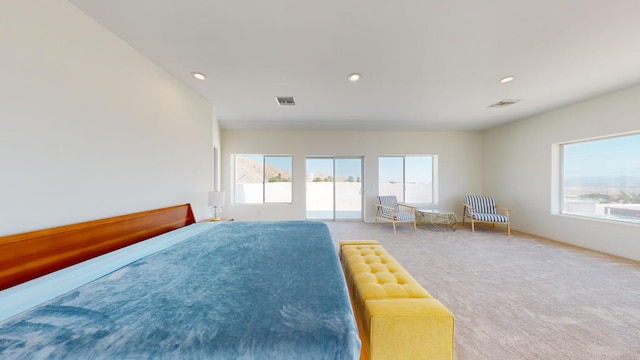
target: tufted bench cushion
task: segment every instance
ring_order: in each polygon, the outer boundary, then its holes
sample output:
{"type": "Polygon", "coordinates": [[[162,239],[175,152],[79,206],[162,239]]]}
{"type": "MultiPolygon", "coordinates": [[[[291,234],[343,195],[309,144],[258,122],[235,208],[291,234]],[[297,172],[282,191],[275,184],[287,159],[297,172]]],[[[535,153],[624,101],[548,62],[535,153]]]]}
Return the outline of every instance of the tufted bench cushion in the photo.
{"type": "Polygon", "coordinates": [[[454,318],[448,309],[430,295],[376,240],[354,240],[341,242],[340,257],[366,353],[370,359],[453,359],[453,336],[454,318]]]}

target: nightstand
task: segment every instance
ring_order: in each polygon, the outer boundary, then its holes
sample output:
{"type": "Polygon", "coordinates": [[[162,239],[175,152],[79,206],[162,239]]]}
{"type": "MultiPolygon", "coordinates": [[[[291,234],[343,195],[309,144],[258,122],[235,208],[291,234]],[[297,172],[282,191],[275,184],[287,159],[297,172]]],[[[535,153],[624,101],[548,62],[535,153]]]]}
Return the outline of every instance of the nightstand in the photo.
{"type": "Polygon", "coordinates": [[[220,218],[216,219],[211,219],[207,221],[214,222],[227,222],[234,221],[234,218],[220,218]]]}

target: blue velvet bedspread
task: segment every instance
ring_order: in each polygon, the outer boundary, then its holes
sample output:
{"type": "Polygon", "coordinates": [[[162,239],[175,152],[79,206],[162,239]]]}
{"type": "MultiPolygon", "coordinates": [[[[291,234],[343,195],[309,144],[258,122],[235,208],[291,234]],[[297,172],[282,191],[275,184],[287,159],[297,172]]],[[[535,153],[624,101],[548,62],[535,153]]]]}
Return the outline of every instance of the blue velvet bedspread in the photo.
{"type": "Polygon", "coordinates": [[[282,222],[233,222],[223,223],[156,254],[146,257],[68,293],[0,323],[0,359],[159,359],[357,359],[360,351],[360,342],[337,254],[327,226],[321,222],[286,221],[282,222]]]}

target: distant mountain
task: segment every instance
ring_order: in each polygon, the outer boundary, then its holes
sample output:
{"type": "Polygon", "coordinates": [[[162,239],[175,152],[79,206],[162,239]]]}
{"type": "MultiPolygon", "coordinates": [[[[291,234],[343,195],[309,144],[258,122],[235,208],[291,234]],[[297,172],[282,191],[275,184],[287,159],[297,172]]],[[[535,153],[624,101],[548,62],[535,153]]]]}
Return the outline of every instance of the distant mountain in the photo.
{"type": "MultiPolygon", "coordinates": [[[[261,183],[263,180],[262,167],[262,163],[258,161],[244,157],[236,157],[235,170],[235,177],[236,183],[261,183]]],[[[291,173],[270,165],[266,165],[265,172],[265,176],[267,181],[270,179],[279,176],[284,179],[291,179],[291,173]]]]}
{"type": "Polygon", "coordinates": [[[600,176],[596,177],[576,178],[565,178],[565,185],[570,186],[603,187],[640,187],[640,176],[600,176]]]}

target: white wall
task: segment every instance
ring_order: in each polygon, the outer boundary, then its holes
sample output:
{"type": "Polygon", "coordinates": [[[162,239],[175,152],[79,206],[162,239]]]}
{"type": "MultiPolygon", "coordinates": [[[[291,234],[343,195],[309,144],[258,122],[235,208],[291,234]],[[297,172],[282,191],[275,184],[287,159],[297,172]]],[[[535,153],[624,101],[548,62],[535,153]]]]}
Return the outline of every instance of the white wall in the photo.
{"type": "MultiPolygon", "coordinates": [[[[213,179],[211,185],[210,191],[213,190],[217,191],[221,189],[221,147],[221,130],[215,114],[215,108],[214,110],[213,119],[212,134],[213,148],[211,149],[212,155],[212,163],[213,179]]],[[[206,216],[209,217],[210,213],[206,216]]]]}
{"type": "Polygon", "coordinates": [[[592,220],[561,215],[552,214],[552,146],[561,142],[640,130],[640,86],[638,86],[576,104],[486,131],[484,135],[484,192],[496,196],[498,202],[512,209],[511,216],[514,229],[560,241],[633,259],[640,260],[640,226],[592,220]]]}
{"type": "Polygon", "coordinates": [[[212,136],[218,132],[211,104],[172,77],[64,0],[40,1],[2,0],[0,6],[0,234],[4,235],[190,202],[198,217],[208,216],[206,193],[212,186],[212,136]]]}
{"type": "Polygon", "coordinates": [[[226,204],[223,211],[225,217],[232,217],[242,220],[268,220],[305,219],[305,185],[306,181],[305,168],[305,156],[364,156],[364,165],[365,221],[374,221],[375,213],[375,198],[378,194],[378,155],[404,155],[419,154],[439,156],[439,204],[432,207],[455,210],[460,216],[463,196],[468,193],[479,193],[482,189],[482,180],[480,175],[482,171],[482,134],[478,132],[387,132],[365,131],[262,131],[222,130],[222,171],[225,175],[221,181],[227,195],[226,204]],[[243,204],[235,205],[230,203],[232,167],[231,158],[232,154],[288,154],[293,156],[293,204],[243,204]]]}

